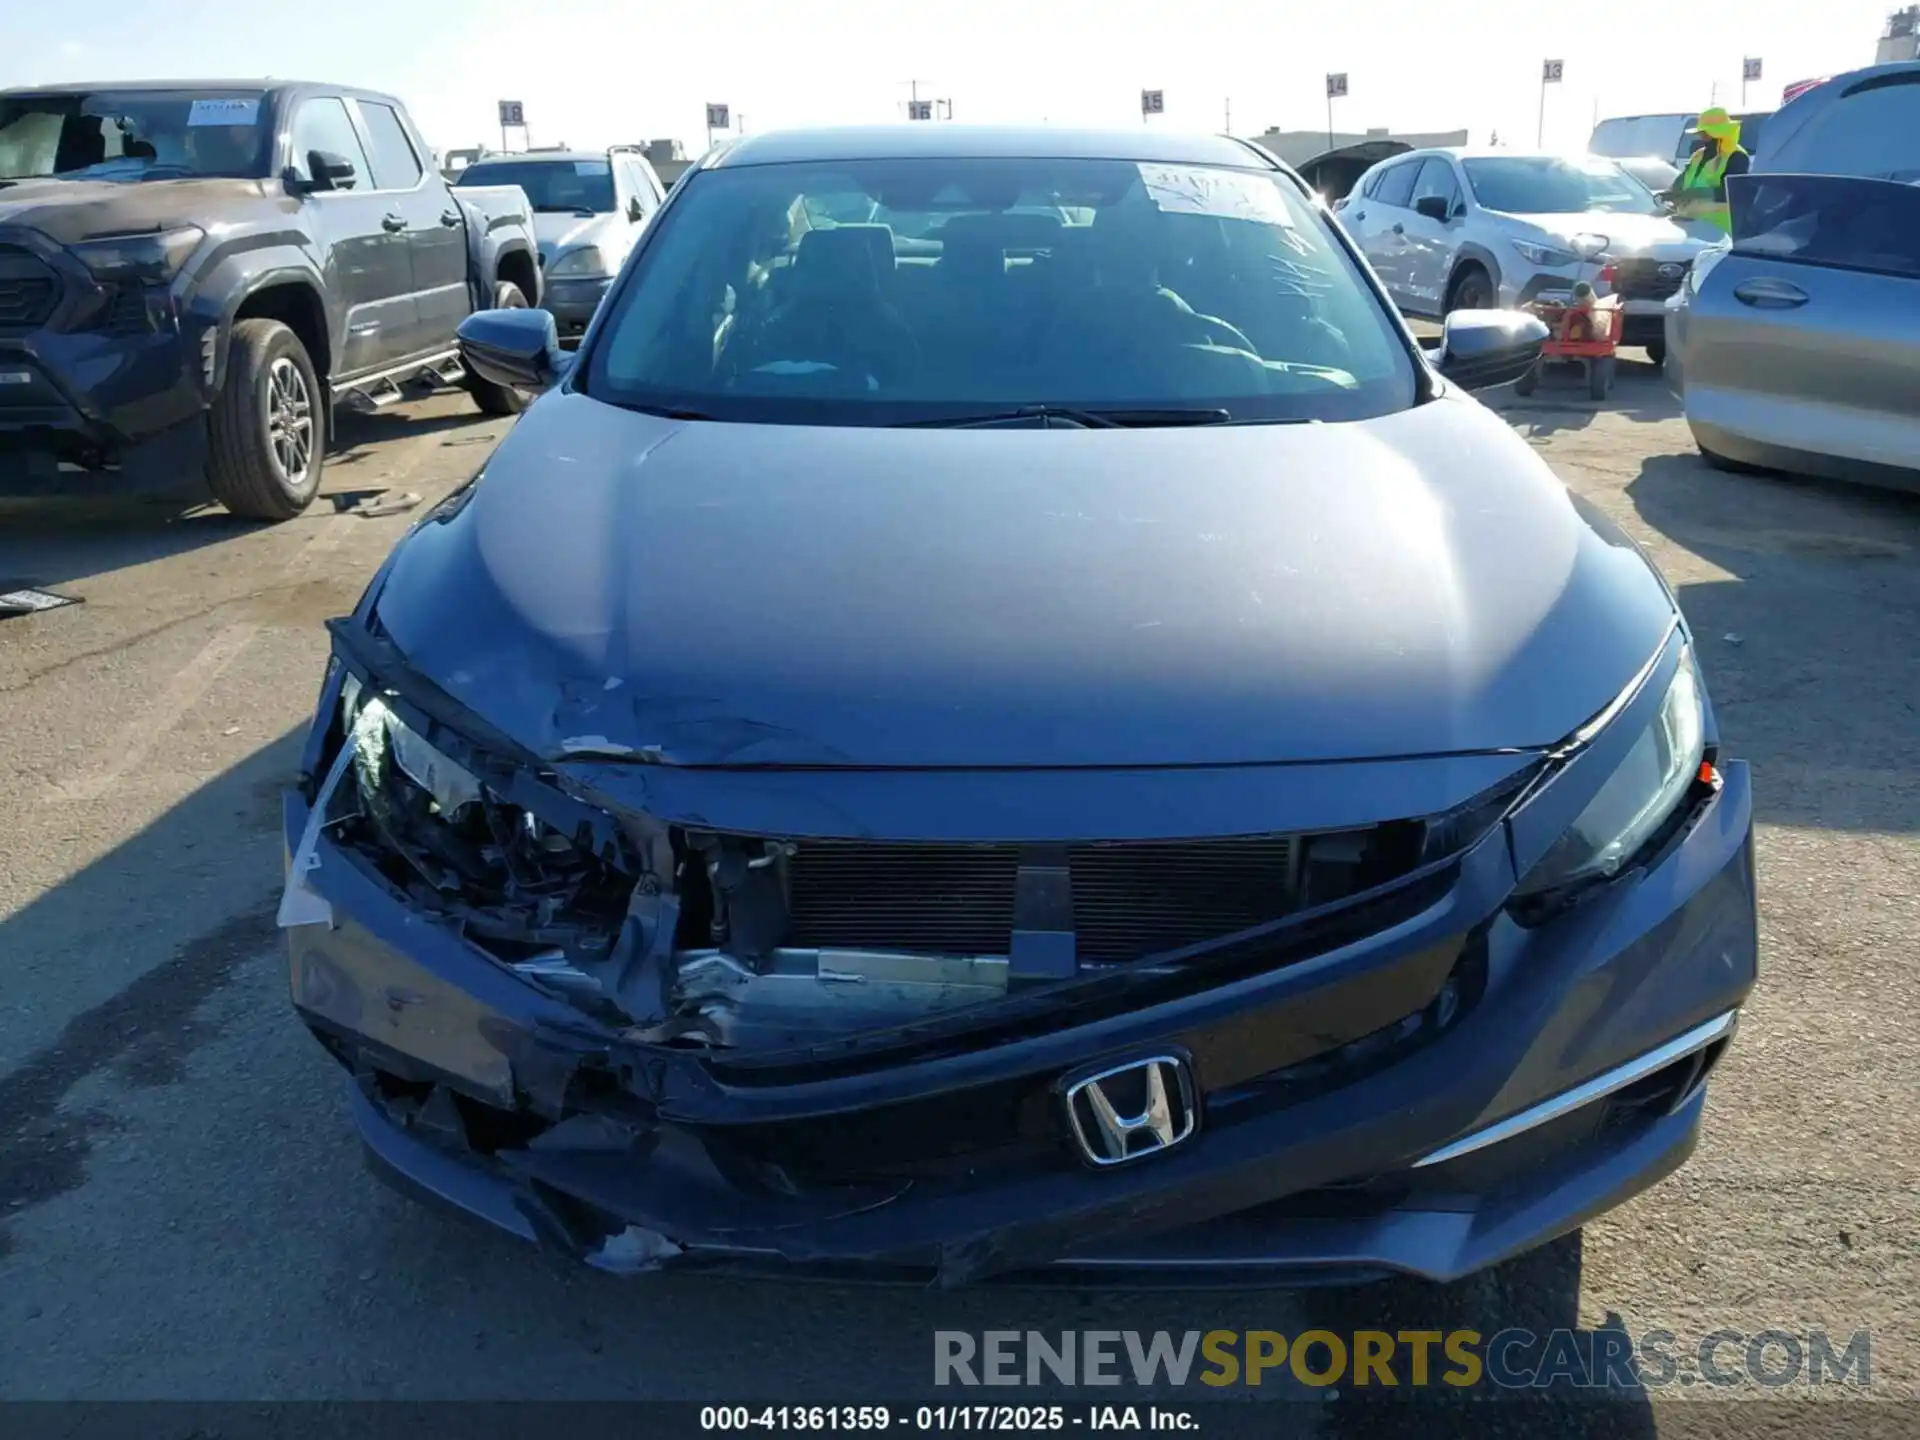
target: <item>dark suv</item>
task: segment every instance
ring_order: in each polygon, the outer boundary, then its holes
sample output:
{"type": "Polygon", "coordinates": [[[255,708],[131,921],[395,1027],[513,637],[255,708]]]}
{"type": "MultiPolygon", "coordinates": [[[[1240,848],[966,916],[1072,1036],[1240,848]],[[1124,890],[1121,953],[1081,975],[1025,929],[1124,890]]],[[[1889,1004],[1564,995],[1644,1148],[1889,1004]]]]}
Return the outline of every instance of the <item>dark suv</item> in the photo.
{"type": "Polygon", "coordinates": [[[402,106],[392,97],[321,84],[224,81],[71,86],[0,92],[0,494],[64,493],[88,484],[170,485],[202,472],[214,495],[239,515],[280,521],[302,512],[318,491],[334,401],[355,394],[378,403],[414,379],[465,382],[484,411],[517,410],[518,393],[461,374],[453,341],[458,323],[478,308],[538,303],[540,282],[528,203],[517,189],[449,191],[402,106]]]}

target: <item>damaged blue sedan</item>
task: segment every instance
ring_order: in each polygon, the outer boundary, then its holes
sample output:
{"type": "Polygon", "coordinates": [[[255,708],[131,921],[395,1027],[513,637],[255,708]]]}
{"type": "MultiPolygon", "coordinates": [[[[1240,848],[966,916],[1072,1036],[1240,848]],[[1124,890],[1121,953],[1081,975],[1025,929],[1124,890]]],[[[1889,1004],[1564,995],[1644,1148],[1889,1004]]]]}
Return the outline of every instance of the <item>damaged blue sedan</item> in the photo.
{"type": "Polygon", "coordinates": [[[1424,349],[1308,188],[1262,149],[1223,137],[923,126],[757,136],[708,157],[675,188],[571,355],[540,311],[477,314],[462,330],[466,365],[539,396],[474,479],[420,521],[342,620],[285,824],[292,1005],[347,1074],[346,1102],[375,1172],[403,1189],[610,1272],[696,1267],[960,1284],[995,1280],[1305,1282],[1405,1273],[1448,1281],[1570,1232],[1683,1164],[1758,965],[1749,770],[1723,754],[1684,618],[1645,557],[1469,392],[1525,374],[1545,333],[1529,316],[1463,311],[1424,349]]]}

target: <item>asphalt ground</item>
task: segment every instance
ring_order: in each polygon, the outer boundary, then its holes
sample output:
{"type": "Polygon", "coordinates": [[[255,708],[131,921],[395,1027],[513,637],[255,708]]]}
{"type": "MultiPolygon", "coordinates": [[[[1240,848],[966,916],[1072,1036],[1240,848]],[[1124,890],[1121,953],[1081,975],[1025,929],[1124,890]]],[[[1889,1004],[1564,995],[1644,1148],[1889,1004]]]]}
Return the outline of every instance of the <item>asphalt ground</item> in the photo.
{"type": "MultiPolygon", "coordinates": [[[[1747,1433],[1824,1398],[1823,1424],[1866,1413],[1859,1386],[1711,1386],[1685,1361],[1712,1332],[1869,1335],[1871,1396],[1920,1398],[1920,1066],[1911,1040],[1920,989],[1920,500],[1781,478],[1726,476],[1704,468],[1652,367],[1628,364],[1605,407],[1569,387],[1497,402],[1565,479],[1639,539],[1672,581],[1695,629],[1729,751],[1753,761],[1759,818],[1764,978],[1711,1091],[1704,1142],[1688,1168],[1571,1241],[1446,1291],[1409,1282],[1311,1292],[1103,1293],[840,1288],[669,1276],[629,1283],[555,1269],[526,1248],[407,1203],[366,1176],[343,1110],[340,1075],[290,1016],[274,915],[280,883],[279,791],[292,775],[326,652],[320,621],[347,610],[411,517],[363,518],[323,504],[283,527],[253,527],[190,500],[0,504],[0,579],[30,579],[86,603],[0,623],[0,1391],[5,1400],[777,1399],[832,1403],[932,1397],[935,1330],[1481,1330],[1671,1331],[1683,1362],[1672,1384],[1574,1403],[1549,1426],[1474,1408],[1462,1433],[1747,1433]]],[[[506,426],[447,394],[345,422],[328,490],[403,490],[431,502],[476,468],[506,426]]],[[[1298,1400],[1272,1411],[1273,1430],[1385,1434],[1379,1412],[1285,1378],[1235,1395],[1298,1400]]],[[[1401,1406],[1410,1433],[1437,1433],[1460,1418],[1401,1406]]],[[[1880,1415],[1919,1431],[1920,1408],[1880,1415]]]]}

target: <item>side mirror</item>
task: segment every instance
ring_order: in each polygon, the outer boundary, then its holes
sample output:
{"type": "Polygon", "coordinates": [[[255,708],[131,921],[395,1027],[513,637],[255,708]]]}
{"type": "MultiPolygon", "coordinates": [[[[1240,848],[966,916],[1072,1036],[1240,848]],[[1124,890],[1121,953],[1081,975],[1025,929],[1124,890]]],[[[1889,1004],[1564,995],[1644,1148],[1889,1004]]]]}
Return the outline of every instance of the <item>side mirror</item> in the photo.
{"type": "Polygon", "coordinates": [[[1442,376],[1465,389],[1480,390],[1510,384],[1526,374],[1537,364],[1550,331],[1537,316],[1518,311],[1462,310],[1447,316],[1439,346],[1427,354],[1442,376]]]}
{"type": "Polygon", "coordinates": [[[516,308],[480,310],[469,316],[457,329],[458,349],[463,366],[491,383],[535,391],[548,389],[564,375],[573,358],[560,349],[555,318],[545,310],[516,308]]]}
{"type": "Polygon", "coordinates": [[[306,158],[308,175],[303,177],[294,166],[284,172],[283,177],[289,189],[296,193],[322,192],[353,189],[357,179],[356,168],[351,161],[336,153],[316,149],[308,152],[306,158]]]}
{"type": "Polygon", "coordinates": [[[1450,206],[1448,200],[1441,196],[1422,196],[1416,200],[1414,208],[1419,215],[1443,223],[1450,218],[1450,206]]]}
{"type": "Polygon", "coordinates": [[[646,217],[640,199],[636,196],[630,198],[626,210],[627,218],[632,222],[638,223],[646,217]]]}

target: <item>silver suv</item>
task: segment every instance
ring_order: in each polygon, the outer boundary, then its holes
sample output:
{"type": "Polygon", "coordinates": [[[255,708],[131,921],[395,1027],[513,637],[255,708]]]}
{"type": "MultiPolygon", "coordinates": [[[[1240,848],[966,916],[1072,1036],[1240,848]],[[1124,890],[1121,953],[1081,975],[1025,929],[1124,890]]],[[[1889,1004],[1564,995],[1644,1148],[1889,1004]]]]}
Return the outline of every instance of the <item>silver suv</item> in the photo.
{"type": "Polygon", "coordinates": [[[1645,346],[1656,364],[1665,357],[1663,302],[1678,291],[1695,256],[1715,241],[1717,231],[1670,216],[1647,188],[1610,159],[1491,149],[1418,150],[1391,158],[1365,172],[1340,217],[1404,314],[1435,318],[1462,308],[1512,308],[1569,291],[1579,279],[1622,297],[1626,311],[1624,343],[1645,346]]]}
{"type": "Polygon", "coordinates": [[[632,146],[601,151],[556,150],[486,155],[462,169],[455,186],[516,185],[525,192],[533,208],[545,293],[543,307],[555,316],[560,337],[568,343],[582,334],[645,226],[664,198],[665,189],[646,157],[632,146]]]}

